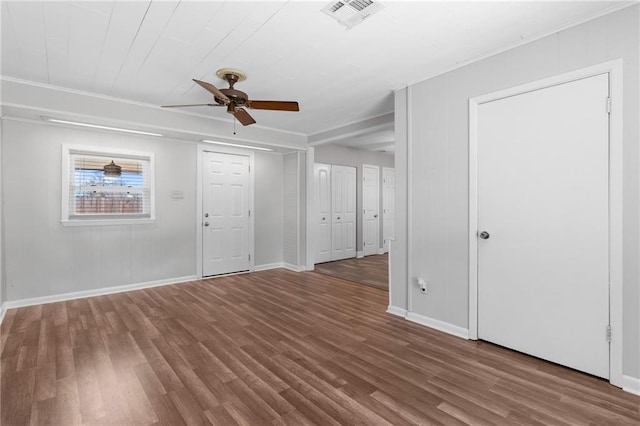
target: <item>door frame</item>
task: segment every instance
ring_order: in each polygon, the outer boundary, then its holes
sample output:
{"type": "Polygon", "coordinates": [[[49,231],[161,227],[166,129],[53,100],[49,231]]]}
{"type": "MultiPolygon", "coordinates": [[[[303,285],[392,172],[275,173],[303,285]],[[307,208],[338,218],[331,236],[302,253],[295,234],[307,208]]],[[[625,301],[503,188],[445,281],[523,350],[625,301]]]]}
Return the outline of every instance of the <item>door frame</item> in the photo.
{"type": "MultiPolygon", "coordinates": [[[[623,362],[623,324],[622,319],[623,299],[622,295],[623,281],[622,231],[623,227],[623,200],[622,196],[623,182],[622,168],[623,164],[622,142],[623,122],[622,58],[596,65],[476,97],[469,99],[469,221],[468,228],[469,258],[469,339],[478,340],[478,242],[477,238],[478,222],[478,183],[477,179],[478,163],[478,109],[481,104],[605,73],[609,73],[609,85],[611,104],[609,123],[609,311],[612,334],[609,359],[610,383],[619,387],[623,386],[622,366],[623,362]]],[[[607,335],[603,329],[603,339],[607,335]]]]}
{"type": "Polygon", "coordinates": [[[196,174],[197,178],[196,189],[196,249],[196,274],[198,279],[203,279],[203,249],[202,245],[203,241],[203,220],[202,216],[203,198],[203,170],[202,163],[205,153],[218,153],[245,156],[249,158],[249,165],[250,169],[249,174],[249,209],[251,212],[249,219],[248,236],[249,242],[249,272],[253,272],[255,264],[254,218],[255,217],[254,200],[254,152],[250,150],[223,147],[202,143],[197,144],[197,155],[196,174]]]}
{"type": "MultiPolygon", "coordinates": [[[[385,177],[385,171],[392,171],[394,175],[394,190],[393,188],[394,196],[394,217],[395,215],[395,168],[391,167],[382,167],[381,179],[382,183],[381,190],[382,198],[381,196],[382,214],[382,228],[383,254],[388,252],[390,245],[389,241],[396,239],[394,235],[390,235],[388,241],[385,238],[386,233],[385,231],[386,215],[384,211],[385,195],[385,185],[384,181],[385,177]]],[[[395,218],[394,220],[394,233],[395,234],[395,218]]]]}
{"type": "Polygon", "coordinates": [[[381,167],[376,165],[366,164],[362,164],[362,178],[361,182],[362,202],[362,234],[362,252],[363,256],[368,256],[365,254],[364,239],[364,224],[365,226],[364,212],[365,198],[364,183],[365,168],[369,168],[376,169],[377,173],[377,207],[378,211],[377,218],[377,240],[375,243],[375,252],[368,255],[375,255],[380,254],[381,226],[381,217],[380,206],[382,197],[381,196],[381,167]]]}

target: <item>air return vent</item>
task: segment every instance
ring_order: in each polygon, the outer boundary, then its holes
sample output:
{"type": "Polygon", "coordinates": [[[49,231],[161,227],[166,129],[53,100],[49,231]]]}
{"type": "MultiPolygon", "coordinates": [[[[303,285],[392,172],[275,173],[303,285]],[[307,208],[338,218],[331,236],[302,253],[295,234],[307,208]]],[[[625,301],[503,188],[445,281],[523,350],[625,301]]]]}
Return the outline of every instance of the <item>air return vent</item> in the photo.
{"type": "Polygon", "coordinates": [[[356,25],[362,22],[367,18],[383,9],[384,5],[381,1],[367,0],[337,0],[330,3],[322,9],[323,12],[337,20],[340,23],[348,28],[352,28],[356,25]]]}

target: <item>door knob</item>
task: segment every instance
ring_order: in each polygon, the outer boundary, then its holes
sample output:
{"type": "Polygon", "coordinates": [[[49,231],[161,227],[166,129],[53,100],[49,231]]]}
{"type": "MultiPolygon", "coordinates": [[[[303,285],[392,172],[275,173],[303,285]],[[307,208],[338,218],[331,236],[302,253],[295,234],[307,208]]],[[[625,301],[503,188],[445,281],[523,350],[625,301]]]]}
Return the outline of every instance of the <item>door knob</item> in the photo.
{"type": "Polygon", "coordinates": [[[324,217],[322,217],[322,221],[325,221],[327,219],[324,217]]]}
{"type": "Polygon", "coordinates": [[[337,217],[337,220],[340,220],[340,217],[337,217]]]}
{"type": "Polygon", "coordinates": [[[204,226],[207,227],[209,226],[209,222],[204,222],[204,226]]]}
{"type": "Polygon", "coordinates": [[[486,239],[485,240],[490,238],[490,234],[488,232],[484,231],[482,231],[481,233],[480,231],[479,238],[484,239],[486,239]]]}
{"type": "Polygon", "coordinates": [[[205,218],[209,217],[209,215],[210,214],[206,213],[204,215],[205,218]]]}
{"type": "Polygon", "coordinates": [[[379,216],[376,214],[372,217],[376,218],[379,216]]]}

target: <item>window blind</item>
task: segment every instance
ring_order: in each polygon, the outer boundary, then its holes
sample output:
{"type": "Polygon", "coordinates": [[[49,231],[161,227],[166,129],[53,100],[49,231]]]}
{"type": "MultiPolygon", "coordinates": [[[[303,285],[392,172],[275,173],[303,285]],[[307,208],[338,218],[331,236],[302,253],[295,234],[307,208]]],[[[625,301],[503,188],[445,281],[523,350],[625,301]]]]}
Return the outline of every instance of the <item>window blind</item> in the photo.
{"type": "Polygon", "coordinates": [[[96,154],[70,153],[69,182],[69,219],[75,219],[126,218],[149,218],[151,210],[151,187],[150,158],[135,158],[96,154]],[[104,166],[112,161],[122,168],[120,176],[107,176],[104,171],[104,166]]]}

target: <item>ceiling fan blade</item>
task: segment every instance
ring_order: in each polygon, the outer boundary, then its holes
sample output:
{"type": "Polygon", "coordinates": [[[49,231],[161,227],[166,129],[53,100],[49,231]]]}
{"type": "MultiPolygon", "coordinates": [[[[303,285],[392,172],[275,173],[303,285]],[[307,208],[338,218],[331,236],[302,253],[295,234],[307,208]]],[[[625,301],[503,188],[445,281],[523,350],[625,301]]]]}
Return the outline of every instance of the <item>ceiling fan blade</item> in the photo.
{"type": "Polygon", "coordinates": [[[217,106],[223,106],[218,104],[213,104],[207,103],[209,104],[195,104],[175,105],[167,105],[161,106],[161,108],[165,108],[184,107],[203,106],[212,106],[210,107],[217,106]]]}
{"type": "Polygon", "coordinates": [[[192,80],[211,93],[218,99],[226,103],[230,103],[230,99],[222,92],[213,85],[210,83],[194,79],[192,80]]]}
{"type": "Polygon", "coordinates": [[[250,100],[245,104],[250,108],[255,109],[270,110],[293,111],[299,111],[299,107],[298,102],[294,101],[282,101],[260,100],[250,100]]]}
{"type": "Polygon", "coordinates": [[[232,112],[235,118],[244,126],[250,125],[256,123],[256,122],[247,111],[241,108],[235,108],[235,112],[232,112]]]}

